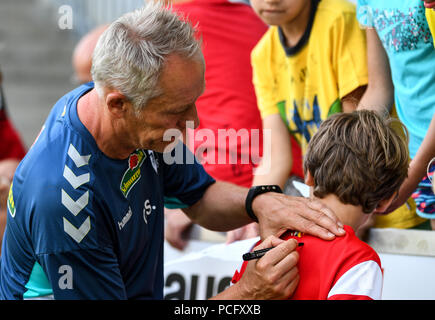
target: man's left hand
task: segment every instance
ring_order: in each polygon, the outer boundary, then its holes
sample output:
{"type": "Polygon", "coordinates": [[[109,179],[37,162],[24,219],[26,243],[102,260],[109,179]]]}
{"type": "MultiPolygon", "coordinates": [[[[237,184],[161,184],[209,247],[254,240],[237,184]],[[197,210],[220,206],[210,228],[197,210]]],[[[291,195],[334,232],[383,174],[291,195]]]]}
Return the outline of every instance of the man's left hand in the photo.
{"type": "Polygon", "coordinates": [[[345,234],[342,223],[338,221],[336,215],[328,208],[319,201],[301,197],[295,197],[277,193],[269,192],[256,197],[253,202],[253,209],[259,221],[261,239],[264,239],[271,235],[279,236],[288,229],[295,230],[313,235],[329,241],[337,236],[341,236],[345,234]]]}

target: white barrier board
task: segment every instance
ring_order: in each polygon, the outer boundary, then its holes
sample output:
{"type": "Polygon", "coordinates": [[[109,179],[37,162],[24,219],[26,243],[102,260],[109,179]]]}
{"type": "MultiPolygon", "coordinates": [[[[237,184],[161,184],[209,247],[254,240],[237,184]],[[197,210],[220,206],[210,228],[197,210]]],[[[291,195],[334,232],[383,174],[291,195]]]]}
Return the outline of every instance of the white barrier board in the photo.
{"type": "Polygon", "coordinates": [[[435,258],[426,256],[416,256],[392,254],[379,254],[384,271],[384,281],[382,297],[383,300],[435,300],[435,258]]]}
{"type": "Polygon", "coordinates": [[[182,252],[172,248],[169,244],[165,243],[165,255],[164,276],[165,280],[164,293],[165,299],[206,300],[215,295],[228,286],[233,275],[236,269],[240,268],[242,261],[242,254],[249,251],[259,238],[255,238],[236,242],[227,246],[225,243],[218,244],[196,240],[191,240],[186,249],[182,252]]]}

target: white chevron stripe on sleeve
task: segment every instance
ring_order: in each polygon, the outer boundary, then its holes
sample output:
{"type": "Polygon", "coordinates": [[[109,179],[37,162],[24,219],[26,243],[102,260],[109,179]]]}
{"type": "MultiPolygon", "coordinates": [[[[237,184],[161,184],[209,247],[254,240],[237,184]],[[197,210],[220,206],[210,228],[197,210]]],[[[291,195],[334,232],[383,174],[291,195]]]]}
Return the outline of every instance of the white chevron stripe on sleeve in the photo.
{"type": "Polygon", "coordinates": [[[69,156],[73,161],[77,167],[80,167],[84,165],[88,165],[91,155],[82,156],[71,143],[68,150],[68,154],[69,156]]]}
{"type": "Polygon", "coordinates": [[[79,176],[76,176],[70,168],[66,165],[65,166],[63,174],[64,178],[72,185],[74,189],[76,189],[82,185],[90,181],[90,175],[89,173],[83,174],[79,176]]]}
{"type": "Polygon", "coordinates": [[[73,238],[76,242],[80,243],[87,234],[91,228],[90,217],[88,216],[87,218],[78,229],[73,225],[64,217],[63,216],[64,227],[64,231],[73,238]]]}
{"type": "Polygon", "coordinates": [[[80,211],[84,208],[85,208],[88,203],[89,199],[89,191],[86,191],[80,198],[75,201],[62,189],[62,197],[61,201],[64,206],[75,216],[77,216],[80,211]]]}

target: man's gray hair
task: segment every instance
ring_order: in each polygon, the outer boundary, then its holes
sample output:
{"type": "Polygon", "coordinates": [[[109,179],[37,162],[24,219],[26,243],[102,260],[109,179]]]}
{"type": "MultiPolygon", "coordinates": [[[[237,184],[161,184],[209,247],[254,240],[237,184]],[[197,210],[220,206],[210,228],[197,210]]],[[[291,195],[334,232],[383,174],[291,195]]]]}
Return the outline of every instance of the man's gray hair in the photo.
{"type": "Polygon", "coordinates": [[[144,7],[124,15],[111,24],[105,32],[100,37],[93,54],[92,69],[92,76],[98,94],[102,97],[104,87],[118,90],[130,100],[137,111],[143,108],[149,100],[162,94],[162,89],[158,87],[158,82],[166,56],[173,53],[178,54],[183,57],[190,58],[200,51],[201,44],[195,37],[195,28],[160,2],[148,0],[144,7]]]}

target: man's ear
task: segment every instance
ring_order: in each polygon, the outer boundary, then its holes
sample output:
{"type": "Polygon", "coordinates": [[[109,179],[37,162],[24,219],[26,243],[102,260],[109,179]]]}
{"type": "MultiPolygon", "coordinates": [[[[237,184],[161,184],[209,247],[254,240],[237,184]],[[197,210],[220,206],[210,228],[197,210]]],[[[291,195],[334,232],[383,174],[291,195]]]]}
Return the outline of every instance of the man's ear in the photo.
{"type": "Polygon", "coordinates": [[[307,172],[305,176],[305,184],[311,187],[314,187],[315,183],[314,185],[314,179],[310,171],[308,169],[307,172]]]}
{"type": "Polygon", "coordinates": [[[374,213],[384,213],[389,207],[393,201],[397,198],[398,194],[398,192],[395,192],[390,198],[382,200],[379,202],[376,208],[373,212],[374,213]]]}
{"type": "Polygon", "coordinates": [[[115,91],[107,94],[105,101],[109,111],[115,116],[119,118],[123,117],[128,108],[129,101],[128,100],[124,95],[119,92],[115,91]]]}

